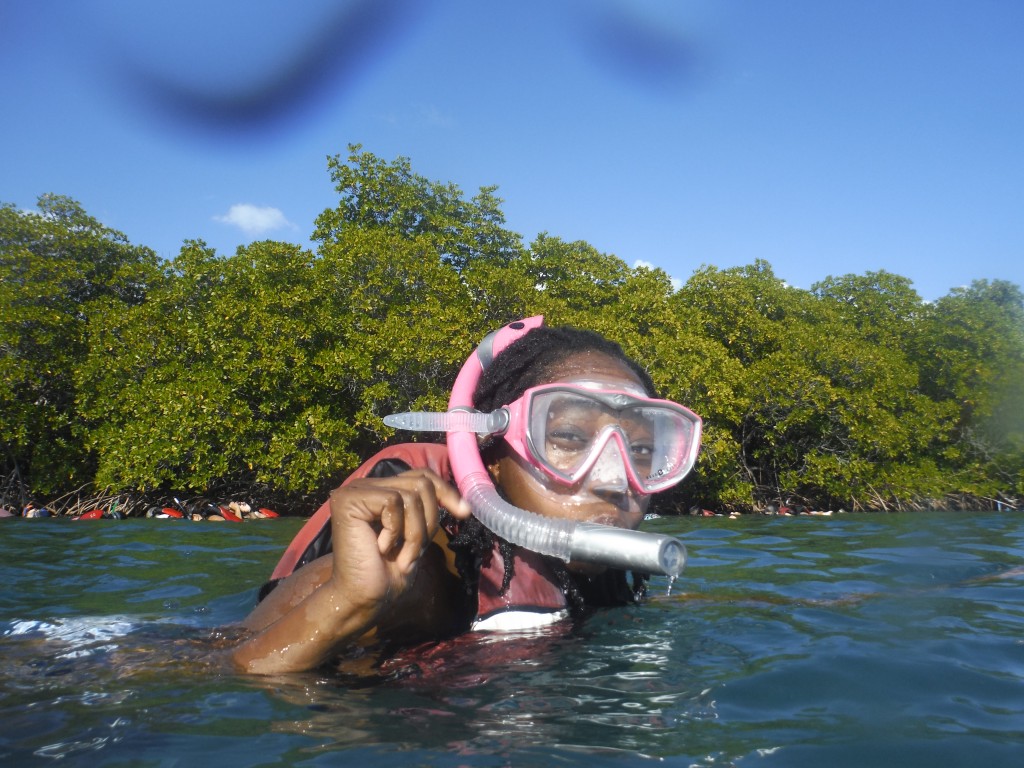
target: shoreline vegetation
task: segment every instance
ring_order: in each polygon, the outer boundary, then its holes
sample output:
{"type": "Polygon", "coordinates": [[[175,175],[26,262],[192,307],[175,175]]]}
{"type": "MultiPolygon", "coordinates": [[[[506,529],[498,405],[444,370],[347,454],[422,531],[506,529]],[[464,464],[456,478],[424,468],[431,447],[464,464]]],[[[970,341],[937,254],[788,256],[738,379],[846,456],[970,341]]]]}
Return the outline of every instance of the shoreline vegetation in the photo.
{"type": "Polygon", "coordinates": [[[284,517],[310,517],[323,501],[290,499],[277,494],[263,493],[242,493],[198,496],[194,494],[126,491],[117,492],[101,491],[83,487],[45,501],[21,501],[37,498],[30,493],[13,488],[8,477],[8,483],[0,487],[0,517],[61,517],[95,519],[115,519],[153,517],[237,522],[284,517]]]}
{"type": "Polygon", "coordinates": [[[0,203],[0,506],[15,513],[32,504],[71,516],[102,509],[133,518],[165,506],[246,504],[288,515],[309,515],[352,470],[387,444],[409,439],[382,425],[384,414],[409,410],[442,410],[464,356],[487,332],[515,318],[544,314],[548,322],[595,329],[647,366],[662,395],[688,405],[705,419],[705,443],[693,475],[655,501],[657,514],[903,511],[930,509],[1019,509],[1024,495],[1024,292],[1010,281],[980,280],[925,302],[906,278],[884,271],[829,277],[807,289],[792,288],[763,260],[728,270],[697,264],[684,284],[657,270],[542,232],[529,243],[506,227],[495,186],[468,197],[456,186],[417,176],[406,157],[387,162],[355,145],[326,163],[339,198],[313,221],[314,250],[279,241],[253,242],[226,256],[192,239],[169,261],[98,222],[71,198],[44,194],[33,212],[0,203]]]}
{"type": "MultiPolygon", "coordinates": [[[[238,522],[283,517],[309,518],[326,499],[298,499],[255,489],[222,496],[212,495],[197,496],[180,493],[105,492],[81,488],[41,503],[8,504],[7,500],[31,498],[30,494],[14,492],[9,485],[0,490],[0,517],[57,517],[107,519],[155,517],[238,522]]],[[[786,516],[820,516],[825,517],[852,512],[869,513],[917,513],[929,511],[1016,511],[1021,508],[1016,500],[981,498],[964,495],[938,500],[897,501],[873,506],[856,505],[853,509],[821,509],[800,504],[780,504],[772,501],[757,507],[713,510],[694,505],[685,510],[659,508],[655,516],[682,515],[705,517],[735,517],[745,515],[786,516]]]]}

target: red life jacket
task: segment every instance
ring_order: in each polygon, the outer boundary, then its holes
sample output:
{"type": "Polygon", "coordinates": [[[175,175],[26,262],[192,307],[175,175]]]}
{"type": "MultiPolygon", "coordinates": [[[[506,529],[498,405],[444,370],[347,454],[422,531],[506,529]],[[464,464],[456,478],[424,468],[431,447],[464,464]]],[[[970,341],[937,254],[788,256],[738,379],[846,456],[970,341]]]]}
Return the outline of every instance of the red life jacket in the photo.
{"type": "MultiPolygon", "coordinates": [[[[541,555],[519,548],[514,550],[514,575],[507,590],[503,594],[504,560],[496,543],[489,558],[482,564],[479,576],[475,626],[490,619],[497,628],[504,628],[500,615],[542,614],[553,617],[564,615],[567,609],[566,597],[558,585],[549,561],[541,555]]],[[[343,486],[358,478],[392,476],[411,469],[427,468],[444,478],[451,479],[451,473],[446,446],[438,444],[416,443],[396,445],[383,449],[363,464],[344,481],[343,486]]],[[[288,546],[271,575],[271,579],[260,592],[260,600],[281,580],[308,563],[332,551],[329,501],[326,501],[299,531],[288,546]]],[[[446,561],[451,564],[454,558],[446,547],[446,561]]]]}
{"type": "MultiPolygon", "coordinates": [[[[416,443],[395,445],[384,449],[376,454],[358,468],[342,483],[342,488],[353,480],[371,476],[390,476],[410,469],[429,468],[442,477],[449,478],[451,473],[446,446],[437,444],[416,443]],[[384,470],[378,469],[378,465],[383,466],[384,470]]],[[[330,500],[324,502],[299,531],[286,549],[270,577],[272,583],[288,576],[297,569],[332,550],[330,543],[330,500]]]]}

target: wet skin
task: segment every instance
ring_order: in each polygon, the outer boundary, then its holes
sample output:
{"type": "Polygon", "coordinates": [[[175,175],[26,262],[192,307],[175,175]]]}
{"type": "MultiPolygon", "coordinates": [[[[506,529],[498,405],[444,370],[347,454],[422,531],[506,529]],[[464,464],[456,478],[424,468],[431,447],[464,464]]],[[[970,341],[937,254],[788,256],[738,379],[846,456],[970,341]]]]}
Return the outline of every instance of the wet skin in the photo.
{"type": "MultiPolygon", "coordinates": [[[[507,500],[514,505],[548,517],[570,519],[636,530],[641,522],[649,504],[650,497],[638,494],[629,487],[617,445],[611,441],[605,449],[607,454],[589,474],[572,486],[560,485],[526,462],[502,442],[497,446],[498,458],[490,463],[488,469],[507,500]]],[[[643,384],[632,370],[622,362],[598,353],[584,352],[569,358],[553,368],[546,378],[551,382],[598,384],[606,389],[634,391],[641,396],[648,396],[643,384]]],[[[605,569],[600,566],[572,562],[569,568],[580,573],[593,574],[605,569]]]]}

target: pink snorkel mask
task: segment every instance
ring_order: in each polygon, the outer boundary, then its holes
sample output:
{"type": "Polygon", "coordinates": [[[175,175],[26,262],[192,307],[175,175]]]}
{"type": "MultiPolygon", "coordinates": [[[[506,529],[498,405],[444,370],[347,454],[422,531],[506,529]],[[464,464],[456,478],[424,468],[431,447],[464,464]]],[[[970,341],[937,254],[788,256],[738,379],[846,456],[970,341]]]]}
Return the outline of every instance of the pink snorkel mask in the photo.
{"type": "Polygon", "coordinates": [[[521,397],[500,409],[508,413],[508,426],[501,436],[517,455],[552,481],[563,486],[574,486],[582,482],[602,460],[612,443],[617,448],[613,462],[621,466],[613,474],[622,476],[634,493],[643,496],[659,492],[679,483],[692,468],[699,448],[702,423],[699,417],[684,407],[670,401],[649,398],[637,391],[609,389],[596,382],[557,382],[527,389],[521,397]]]}
{"type": "Polygon", "coordinates": [[[673,537],[592,523],[544,517],[507,503],[498,493],[480,456],[477,434],[503,435],[515,452],[554,481],[569,486],[586,474],[609,443],[616,442],[632,489],[639,494],[654,493],[675,484],[692,468],[700,443],[701,421],[695,414],[673,402],[649,399],[634,393],[590,389],[586,386],[556,384],[532,388],[514,403],[488,414],[474,410],[472,398],[482,373],[495,357],[514,341],[543,324],[543,317],[537,316],[512,323],[488,335],[464,364],[454,384],[447,413],[405,413],[386,416],[384,424],[405,430],[446,431],[451,465],[457,486],[480,522],[500,537],[541,554],[639,572],[678,576],[685,566],[686,552],[682,543],[673,537]],[[571,425],[578,432],[582,425],[594,424],[590,449],[572,452],[575,435],[563,437],[559,417],[568,412],[576,414],[571,425]],[[552,440],[545,430],[561,430],[552,440]]]}

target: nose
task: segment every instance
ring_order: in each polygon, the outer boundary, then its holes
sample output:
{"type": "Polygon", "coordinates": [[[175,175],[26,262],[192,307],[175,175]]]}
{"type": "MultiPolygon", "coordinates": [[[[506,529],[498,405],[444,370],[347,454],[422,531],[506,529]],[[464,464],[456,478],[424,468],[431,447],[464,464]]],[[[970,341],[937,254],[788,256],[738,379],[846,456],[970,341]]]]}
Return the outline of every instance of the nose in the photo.
{"type": "Polygon", "coordinates": [[[620,508],[628,507],[629,480],[623,454],[617,440],[613,438],[604,445],[588,476],[590,490],[600,498],[620,508]]]}

